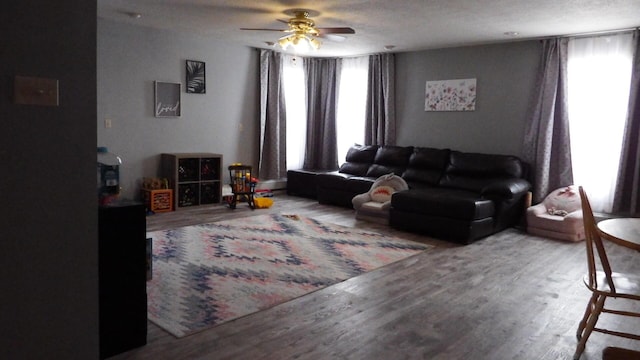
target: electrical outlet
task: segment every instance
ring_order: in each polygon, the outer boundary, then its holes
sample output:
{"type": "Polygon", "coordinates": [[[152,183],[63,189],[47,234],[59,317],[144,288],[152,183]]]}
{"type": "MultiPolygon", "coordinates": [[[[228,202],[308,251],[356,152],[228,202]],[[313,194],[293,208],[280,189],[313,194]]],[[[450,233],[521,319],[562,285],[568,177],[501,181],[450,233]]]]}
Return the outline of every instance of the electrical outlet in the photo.
{"type": "Polygon", "coordinates": [[[112,119],[108,118],[105,118],[104,121],[104,127],[107,128],[111,128],[112,126],[112,119]]]}

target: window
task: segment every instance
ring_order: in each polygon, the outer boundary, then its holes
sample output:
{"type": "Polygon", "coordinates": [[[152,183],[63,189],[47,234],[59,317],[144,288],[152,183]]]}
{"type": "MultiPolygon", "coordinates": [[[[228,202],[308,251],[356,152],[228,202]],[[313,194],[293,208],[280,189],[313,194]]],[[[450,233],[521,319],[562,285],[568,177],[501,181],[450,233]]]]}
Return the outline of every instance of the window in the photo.
{"type": "Polygon", "coordinates": [[[349,149],[354,143],[363,144],[364,140],[366,109],[366,101],[368,86],[368,63],[369,59],[366,55],[365,57],[349,58],[342,59],[342,66],[340,77],[340,81],[337,115],[337,154],[339,162],[343,162],[349,149]]]}
{"type": "Polygon", "coordinates": [[[301,169],[303,166],[306,142],[306,109],[303,62],[300,57],[288,55],[284,55],[283,62],[283,86],[285,99],[286,115],[286,154],[287,169],[301,169]]]}
{"type": "MultiPolygon", "coordinates": [[[[366,100],[368,77],[368,56],[355,58],[346,58],[341,60],[341,68],[338,93],[336,127],[338,150],[338,160],[343,162],[350,146],[356,143],[362,144],[364,140],[364,134],[366,107],[366,100]]],[[[287,169],[299,169],[303,167],[306,142],[306,107],[303,62],[299,56],[284,55],[283,83],[285,98],[286,113],[287,169]]]]}
{"type": "Polygon", "coordinates": [[[573,39],[569,41],[568,56],[568,111],[572,160],[572,167],[575,183],[584,186],[589,193],[590,201],[594,211],[611,212],[627,112],[633,54],[632,33],[616,35],[573,39]]]}

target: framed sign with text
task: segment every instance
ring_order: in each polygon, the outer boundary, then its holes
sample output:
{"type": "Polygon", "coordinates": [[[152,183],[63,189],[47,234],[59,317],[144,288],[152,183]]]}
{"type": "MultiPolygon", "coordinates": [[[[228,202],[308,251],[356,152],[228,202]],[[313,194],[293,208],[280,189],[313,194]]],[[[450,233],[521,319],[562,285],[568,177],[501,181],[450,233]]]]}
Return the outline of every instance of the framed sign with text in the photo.
{"type": "Polygon", "coordinates": [[[181,83],[175,83],[155,81],[154,83],[155,91],[155,104],[154,113],[155,117],[181,117],[181,83]]]}

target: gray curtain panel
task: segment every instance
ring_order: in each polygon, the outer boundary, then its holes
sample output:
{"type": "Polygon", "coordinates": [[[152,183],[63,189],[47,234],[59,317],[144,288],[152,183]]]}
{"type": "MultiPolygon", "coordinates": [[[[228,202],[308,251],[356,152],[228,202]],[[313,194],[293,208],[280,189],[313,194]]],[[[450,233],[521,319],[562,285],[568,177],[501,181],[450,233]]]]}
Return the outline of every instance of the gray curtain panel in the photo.
{"type": "Polygon", "coordinates": [[[572,184],[573,180],[569,133],[567,87],[567,64],[568,42],[567,37],[543,40],[542,56],[536,86],[537,98],[526,125],[524,140],[523,159],[531,165],[533,188],[533,202],[537,203],[543,200],[547,194],[558,188],[572,184]]]}
{"type": "Polygon", "coordinates": [[[622,147],[621,160],[619,170],[617,183],[614,196],[613,212],[618,213],[625,213],[633,215],[640,215],[640,146],[639,142],[640,138],[640,101],[639,97],[640,89],[640,31],[635,29],[634,34],[635,49],[632,69],[631,86],[630,90],[628,112],[622,147]]]}
{"type": "Polygon", "coordinates": [[[286,178],[286,116],[284,94],[282,81],[283,59],[281,54],[270,50],[260,50],[260,80],[261,84],[260,105],[260,138],[259,175],[263,180],[286,178]]]}
{"type": "Polygon", "coordinates": [[[308,169],[333,170],[338,169],[336,130],[338,60],[323,58],[303,58],[305,77],[307,112],[307,124],[306,149],[303,168],[308,169]]]}
{"type": "Polygon", "coordinates": [[[395,96],[395,58],[394,54],[377,54],[369,56],[369,81],[366,106],[365,139],[365,144],[370,145],[395,145],[396,141],[395,96]]]}

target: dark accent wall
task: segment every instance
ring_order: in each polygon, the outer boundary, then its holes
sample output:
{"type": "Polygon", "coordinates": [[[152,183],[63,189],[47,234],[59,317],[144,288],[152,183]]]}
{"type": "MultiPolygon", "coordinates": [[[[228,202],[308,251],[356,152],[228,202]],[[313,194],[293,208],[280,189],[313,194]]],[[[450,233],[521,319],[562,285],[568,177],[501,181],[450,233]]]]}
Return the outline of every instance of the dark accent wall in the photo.
{"type": "Polygon", "coordinates": [[[523,136],[528,113],[534,99],[535,78],[540,58],[541,45],[539,41],[525,41],[502,44],[451,48],[398,54],[396,60],[396,87],[398,135],[398,144],[452,149],[464,151],[507,154],[521,156],[523,136]],[[467,112],[428,112],[424,111],[426,81],[460,79],[477,78],[477,93],[476,110],[467,112]]]}
{"type": "Polygon", "coordinates": [[[83,0],[54,1],[22,0],[3,3],[0,15],[0,242],[0,359],[93,359],[98,357],[97,216],[96,177],[96,2],[83,0]],[[13,83],[16,75],[57,79],[59,83],[59,107],[13,104],[13,83]]]}

